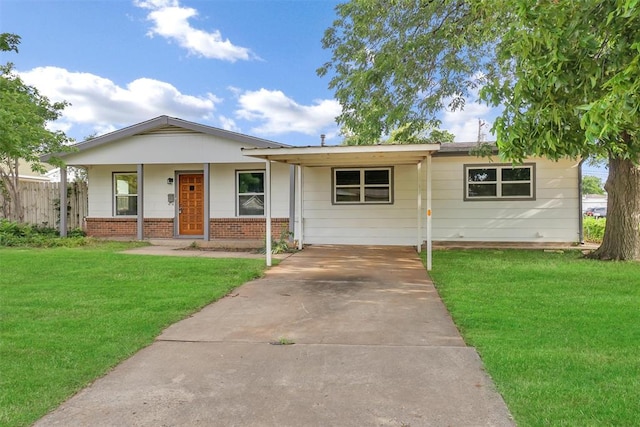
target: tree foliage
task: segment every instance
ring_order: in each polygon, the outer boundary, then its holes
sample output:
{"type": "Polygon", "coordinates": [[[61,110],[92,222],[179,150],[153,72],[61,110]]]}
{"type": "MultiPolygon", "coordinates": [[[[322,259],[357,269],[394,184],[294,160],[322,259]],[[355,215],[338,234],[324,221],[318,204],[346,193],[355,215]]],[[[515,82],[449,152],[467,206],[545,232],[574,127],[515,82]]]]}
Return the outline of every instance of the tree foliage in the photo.
{"type": "Polygon", "coordinates": [[[556,0],[541,1],[521,0],[503,0],[503,7],[509,7],[510,27],[501,37],[496,48],[496,67],[488,70],[482,96],[491,103],[504,106],[503,114],[497,119],[494,127],[503,154],[512,159],[521,159],[532,154],[551,158],[588,156],[619,157],[637,162],[640,151],[640,121],[638,93],[640,89],[640,30],[639,9],[634,5],[638,1],[556,0]]]}
{"type": "MultiPolygon", "coordinates": [[[[18,164],[21,159],[31,164],[34,171],[44,171],[40,159],[41,155],[67,151],[69,140],[63,132],[46,129],[47,124],[57,119],[66,105],[64,102],[50,102],[48,98],[40,94],[36,88],[25,84],[14,71],[12,62],[0,66],[0,165],[0,181],[5,202],[3,208],[5,216],[20,221],[22,216],[18,187],[18,164]]],[[[0,50],[17,52],[20,36],[5,33],[0,35],[0,50]]],[[[61,164],[59,159],[53,158],[50,163],[61,164]]]]}
{"type": "Polygon", "coordinates": [[[440,125],[437,115],[443,108],[458,109],[464,106],[466,96],[477,89],[478,81],[472,77],[476,70],[485,68],[487,59],[484,50],[487,30],[484,26],[484,8],[467,1],[354,0],[336,7],[338,18],[326,32],[323,41],[323,46],[333,51],[333,58],[317,71],[321,76],[331,75],[330,85],[344,109],[338,120],[354,138],[366,144],[397,131],[397,140],[408,140],[423,132],[440,125]],[[460,28],[475,36],[471,38],[460,28]]]}
{"type": "Polygon", "coordinates": [[[600,195],[604,195],[605,193],[601,179],[595,176],[584,176],[582,180],[582,194],[600,195]]]}
{"type": "Polygon", "coordinates": [[[640,0],[439,0],[355,0],[337,7],[338,18],[326,32],[323,41],[324,47],[332,50],[332,59],[318,70],[320,75],[330,75],[330,84],[344,109],[337,120],[352,133],[372,142],[393,129],[404,129],[410,137],[437,122],[437,113],[446,108],[463,108],[467,96],[478,93],[486,103],[504,108],[493,127],[502,158],[518,162],[530,156],[584,158],[596,156],[608,158],[610,175],[605,186],[609,195],[608,220],[603,244],[594,256],[603,259],[640,258],[640,96],[640,0]]]}

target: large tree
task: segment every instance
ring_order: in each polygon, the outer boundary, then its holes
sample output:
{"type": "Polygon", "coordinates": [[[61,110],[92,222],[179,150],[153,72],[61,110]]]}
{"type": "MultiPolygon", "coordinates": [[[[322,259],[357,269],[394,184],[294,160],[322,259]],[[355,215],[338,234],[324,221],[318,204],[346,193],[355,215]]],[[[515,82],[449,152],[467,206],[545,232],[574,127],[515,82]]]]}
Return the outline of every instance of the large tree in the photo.
{"type": "Polygon", "coordinates": [[[593,176],[587,176],[589,175],[583,177],[582,182],[582,193],[590,195],[604,195],[605,193],[602,183],[602,181],[599,177],[593,176]]]}
{"type": "MultiPolygon", "coordinates": [[[[13,64],[0,65],[0,165],[0,189],[4,197],[3,213],[5,217],[22,222],[24,215],[20,197],[18,167],[21,160],[30,164],[35,171],[43,171],[43,166],[39,159],[41,155],[66,151],[69,140],[63,132],[47,130],[48,123],[57,119],[66,104],[61,102],[52,103],[34,87],[25,84],[13,70],[13,64]]],[[[3,32],[0,36],[0,51],[18,51],[20,36],[3,32]]],[[[60,165],[60,161],[54,158],[51,163],[60,165]]]]}
{"type": "Polygon", "coordinates": [[[608,221],[602,245],[593,255],[599,259],[640,259],[640,96],[640,6],[637,0],[440,0],[356,0],[337,6],[338,17],[325,34],[322,44],[333,52],[332,60],[319,69],[319,75],[331,75],[330,85],[344,108],[337,120],[351,133],[372,141],[391,130],[405,127],[408,135],[438,124],[437,115],[444,108],[463,108],[466,97],[478,94],[489,104],[503,106],[503,112],[494,125],[500,152],[505,159],[518,162],[529,156],[584,158],[598,156],[608,158],[610,174],[605,185],[608,195],[608,221]]]}

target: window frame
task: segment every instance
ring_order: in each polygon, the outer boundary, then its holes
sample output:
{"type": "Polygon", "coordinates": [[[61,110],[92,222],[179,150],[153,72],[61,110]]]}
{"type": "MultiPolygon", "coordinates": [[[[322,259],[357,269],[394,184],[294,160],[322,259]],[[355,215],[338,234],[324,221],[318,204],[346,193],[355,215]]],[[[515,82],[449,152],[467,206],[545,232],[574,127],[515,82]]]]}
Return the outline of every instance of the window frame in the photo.
{"type": "Polygon", "coordinates": [[[138,198],[139,194],[137,190],[135,194],[121,194],[117,193],[117,185],[116,176],[123,175],[132,175],[136,177],[136,183],[138,178],[137,175],[137,171],[116,171],[112,173],[112,211],[113,217],[133,217],[137,216],[137,208],[135,214],[118,214],[117,201],[119,197],[136,197],[136,207],[139,200],[138,198]]]}
{"type": "Polygon", "coordinates": [[[236,170],[235,173],[235,195],[236,217],[249,218],[261,218],[265,217],[265,211],[263,205],[263,213],[259,215],[246,215],[240,213],[240,195],[262,195],[263,199],[263,204],[266,196],[266,169],[251,169],[249,170],[236,170]],[[239,189],[240,179],[239,175],[247,173],[261,173],[263,177],[263,190],[261,193],[255,192],[240,193],[240,187],[239,189]]]}
{"type": "Polygon", "coordinates": [[[390,205],[394,203],[394,166],[382,166],[380,167],[335,167],[331,169],[331,173],[332,205],[390,205]],[[337,189],[341,188],[356,187],[356,185],[345,186],[337,186],[336,174],[341,171],[358,171],[360,174],[360,183],[357,185],[360,190],[360,201],[337,201],[337,189]],[[371,184],[367,185],[364,180],[366,171],[378,171],[383,170],[388,171],[389,179],[389,184],[371,184]],[[386,201],[365,201],[365,189],[370,187],[379,188],[389,188],[389,199],[386,201]]]}
{"type": "Polygon", "coordinates": [[[515,201],[536,200],[536,163],[525,163],[516,165],[505,163],[501,164],[487,163],[481,164],[463,164],[463,180],[464,184],[463,193],[463,201],[515,201]],[[496,180],[489,183],[496,183],[496,196],[469,196],[469,186],[474,183],[468,180],[468,173],[469,169],[496,169],[496,180]],[[502,181],[502,169],[522,169],[526,168],[530,170],[530,179],[525,181],[502,181]],[[516,183],[520,184],[529,183],[530,195],[526,196],[519,195],[515,196],[506,196],[502,195],[502,188],[503,184],[514,184],[516,183]]]}

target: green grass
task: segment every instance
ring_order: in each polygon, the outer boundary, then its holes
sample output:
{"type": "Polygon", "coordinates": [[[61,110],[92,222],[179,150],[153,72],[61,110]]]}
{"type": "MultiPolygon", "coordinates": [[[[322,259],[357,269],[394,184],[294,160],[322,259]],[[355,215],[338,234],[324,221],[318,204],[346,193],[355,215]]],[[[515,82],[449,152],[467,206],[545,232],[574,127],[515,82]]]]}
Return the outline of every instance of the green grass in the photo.
{"type": "Polygon", "coordinates": [[[583,259],[577,250],[561,254],[540,251],[444,250],[434,252],[432,278],[467,343],[477,348],[487,370],[494,380],[519,426],[640,426],[640,263],[601,262],[583,259]]]}
{"type": "Polygon", "coordinates": [[[0,248],[0,426],[22,426],[30,424],[118,363],[150,343],[167,326],[226,294],[235,287],[262,274],[264,261],[259,259],[221,259],[122,255],[116,250],[126,248],[126,244],[109,243],[88,248],[26,249],[0,248]]]}

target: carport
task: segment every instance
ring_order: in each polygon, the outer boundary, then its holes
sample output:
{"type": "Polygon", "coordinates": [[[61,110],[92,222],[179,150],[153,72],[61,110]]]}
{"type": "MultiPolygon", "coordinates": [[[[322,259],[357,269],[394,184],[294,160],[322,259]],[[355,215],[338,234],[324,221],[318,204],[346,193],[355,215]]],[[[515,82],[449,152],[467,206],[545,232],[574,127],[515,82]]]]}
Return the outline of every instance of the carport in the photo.
{"type": "Polygon", "coordinates": [[[431,200],[431,155],[440,149],[440,144],[382,144],[380,145],[354,146],[322,146],[243,149],[243,155],[265,160],[265,192],[264,199],[266,223],[266,263],[270,267],[272,242],[271,225],[271,162],[279,162],[295,166],[295,216],[294,238],[298,243],[298,248],[302,249],[305,243],[304,228],[305,211],[304,204],[305,197],[304,190],[305,171],[310,168],[369,167],[416,165],[417,189],[415,196],[415,242],[416,250],[420,252],[423,241],[426,241],[427,269],[431,270],[432,261],[431,200]],[[426,227],[426,239],[423,240],[423,228],[426,227]],[[426,180],[421,179],[426,168],[426,180]]]}

